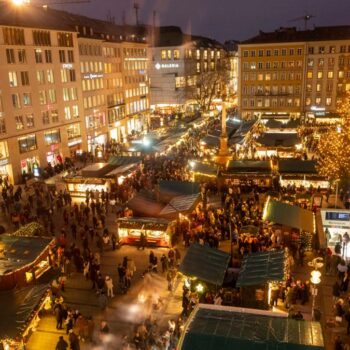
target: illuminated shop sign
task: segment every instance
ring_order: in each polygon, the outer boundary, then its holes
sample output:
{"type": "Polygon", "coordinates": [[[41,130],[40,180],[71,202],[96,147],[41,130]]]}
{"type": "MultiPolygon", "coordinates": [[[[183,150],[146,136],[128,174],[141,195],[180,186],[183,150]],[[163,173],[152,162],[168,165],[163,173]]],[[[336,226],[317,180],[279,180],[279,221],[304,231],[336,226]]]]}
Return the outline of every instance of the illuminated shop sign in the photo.
{"type": "Polygon", "coordinates": [[[166,63],[159,64],[161,63],[157,63],[156,62],[155,67],[157,70],[163,69],[174,68],[179,68],[179,64],[175,63],[165,64],[166,63]]]}
{"type": "Polygon", "coordinates": [[[102,78],[103,76],[103,74],[97,74],[89,73],[91,74],[87,74],[83,75],[83,79],[89,79],[102,78]]]}
{"type": "Polygon", "coordinates": [[[65,69],[70,69],[68,70],[73,69],[73,64],[69,63],[65,63],[67,64],[62,64],[62,68],[65,69]]]}

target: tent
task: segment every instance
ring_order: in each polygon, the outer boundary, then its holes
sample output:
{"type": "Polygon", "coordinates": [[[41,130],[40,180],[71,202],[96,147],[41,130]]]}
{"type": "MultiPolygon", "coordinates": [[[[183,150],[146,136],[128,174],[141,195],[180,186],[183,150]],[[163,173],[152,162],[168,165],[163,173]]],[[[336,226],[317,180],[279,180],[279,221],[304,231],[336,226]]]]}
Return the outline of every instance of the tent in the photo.
{"type": "Polygon", "coordinates": [[[313,160],[309,160],[289,159],[282,159],[278,161],[279,174],[280,172],[281,176],[283,174],[309,174],[314,175],[318,173],[316,168],[317,162],[313,160]]]}
{"type": "Polygon", "coordinates": [[[199,175],[211,177],[217,177],[218,173],[218,168],[217,166],[212,164],[195,161],[193,161],[193,167],[192,165],[190,169],[194,174],[195,175],[199,175]]]}
{"type": "Polygon", "coordinates": [[[261,174],[270,174],[272,173],[271,162],[269,161],[265,161],[245,160],[231,160],[228,165],[226,172],[232,174],[244,174],[248,173],[261,174]]]}
{"type": "Polygon", "coordinates": [[[274,148],[278,147],[287,148],[295,147],[296,145],[301,143],[301,141],[297,133],[266,133],[257,138],[256,142],[262,146],[266,147],[270,147],[274,148]]]}
{"type": "Polygon", "coordinates": [[[236,285],[237,287],[252,286],[256,286],[264,284],[271,281],[284,281],[285,259],[285,254],[284,250],[278,250],[274,251],[261,252],[253,253],[245,256],[243,260],[236,285]]]}
{"type": "Polygon", "coordinates": [[[201,280],[218,286],[222,286],[231,255],[225,252],[195,243],[190,246],[180,266],[179,271],[183,274],[192,277],[196,277],[201,280]]]}
{"type": "Polygon", "coordinates": [[[179,213],[183,214],[187,214],[192,212],[196,207],[200,200],[200,194],[198,193],[196,194],[184,195],[175,197],[163,208],[159,214],[161,216],[171,217],[175,217],[176,218],[179,213]]]}
{"type": "Polygon", "coordinates": [[[278,349],[289,350],[319,350],[324,349],[324,344],[321,325],[317,322],[305,321],[298,321],[287,317],[287,314],[250,309],[199,304],[192,313],[181,336],[177,349],[180,350],[193,350],[197,349],[206,350],[229,350],[233,349],[246,350],[274,350],[278,349]]]}
{"type": "Polygon", "coordinates": [[[315,233],[315,228],[314,215],[311,211],[292,205],[278,201],[272,200],[268,200],[265,205],[263,216],[263,220],[266,220],[274,223],[283,225],[292,228],[294,228],[311,233],[315,233]]]}
{"type": "Polygon", "coordinates": [[[160,180],[158,186],[159,196],[159,200],[164,203],[169,203],[172,198],[179,196],[196,194],[200,193],[200,187],[199,183],[193,182],[178,181],[174,181],[160,180]]]}
{"type": "Polygon", "coordinates": [[[132,156],[110,156],[108,160],[108,162],[111,166],[115,167],[119,167],[124,166],[131,164],[136,164],[141,163],[143,158],[142,157],[132,156]]]}

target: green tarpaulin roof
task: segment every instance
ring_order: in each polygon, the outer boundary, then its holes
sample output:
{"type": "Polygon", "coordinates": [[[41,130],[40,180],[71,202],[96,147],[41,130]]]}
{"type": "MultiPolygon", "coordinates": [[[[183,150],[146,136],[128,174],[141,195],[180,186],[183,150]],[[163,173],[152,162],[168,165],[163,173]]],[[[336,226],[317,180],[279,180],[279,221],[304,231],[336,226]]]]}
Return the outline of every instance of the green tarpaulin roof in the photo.
{"type": "Polygon", "coordinates": [[[266,133],[257,138],[256,142],[261,145],[267,147],[284,147],[289,148],[301,143],[301,141],[297,133],[266,133]]]}
{"type": "Polygon", "coordinates": [[[108,160],[108,163],[113,166],[116,167],[125,166],[130,164],[141,163],[143,158],[142,157],[132,156],[110,156],[108,160]]]}
{"type": "Polygon", "coordinates": [[[245,160],[231,160],[228,165],[226,172],[233,173],[266,173],[270,174],[272,172],[271,165],[270,161],[265,161],[245,160]]]}
{"type": "Polygon", "coordinates": [[[324,345],[321,326],[320,323],[308,321],[299,321],[289,318],[281,316],[280,314],[258,310],[199,304],[190,317],[179,343],[177,349],[182,350],[230,350],[234,349],[241,350],[319,350],[324,349],[324,345]]]}
{"type": "Polygon", "coordinates": [[[206,282],[219,286],[223,284],[226,271],[230,258],[230,254],[224,252],[210,247],[197,244],[192,244],[189,248],[180,266],[179,271],[185,275],[197,278],[206,282]]]}
{"type": "Polygon", "coordinates": [[[291,159],[282,159],[284,160],[279,160],[278,165],[280,175],[281,174],[316,174],[318,173],[316,169],[316,161],[312,160],[308,160],[304,161],[305,160],[291,159]]]}
{"type": "Polygon", "coordinates": [[[259,252],[248,255],[244,257],[237,281],[236,285],[237,287],[252,286],[256,286],[264,284],[271,281],[284,281],[284,273],[285,255],[284,250],[278,250],[276,251],[259,252]]]}
{"type": "Polygon", "coordinates": [[[291,228],[295,228],[301,230],[311,233],[314,233],[315,229],[314,222],[314,216],[312,211],[307,210],[300,207],[277,201],[273,200],[268,200],[264,212],[263,219],[274,223],[283,225],[291,228]]]}
{"type": "Polygon", "coordinates": [[[176,217],[180,213],[185,214],[190,213],[194,210],[200,199],[200,194],[198,193],[199,194],[184,195],[175,197],[163,208],[159,214],[161,216],[167,216],[176,217]]]}

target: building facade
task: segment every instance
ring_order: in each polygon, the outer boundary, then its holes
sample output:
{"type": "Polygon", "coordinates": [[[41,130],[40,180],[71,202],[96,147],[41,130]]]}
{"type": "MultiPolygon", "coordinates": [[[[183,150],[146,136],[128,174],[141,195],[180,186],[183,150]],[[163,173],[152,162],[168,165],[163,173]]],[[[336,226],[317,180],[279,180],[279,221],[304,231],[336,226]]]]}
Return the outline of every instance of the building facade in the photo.
{"type": "MultiPolygon", "coordinates": [[[[160,27],[149,53],[149,69],[151,96],[151,109],[163,113],[171,113],[175,111],[179,111],[192,110],[196,103],[197,88],[203,88],[200,83],[201,77],[217,70],[218,68],[226,58],[226,52],[223,46],[214,40],[182,33],[181,29],[177,27],[160,27]]],[[[222,86],[218,84],[215,94],[219,94],[222,86]]]]}
{"type": "Polygon", "coordinates": [[[309,31],[298,31],[294,28],[283,28],[271,33],[261,33],[257,36],[240,44],[239,49],[239,103],[240,111],[243,117],[267,115],[271,117],[285,116],[296,117],[312,115],[316,112],[329,113],[335,113],[337,102],[349,87],[350,73],[348,76],[350,45],[350,27],[320,27],[309,31]]]}
{"type": "Polygon", "coordinates": [[[10,4],[0,3],[0,89],[0,175],[8,175],[11,181],[18,183],[25,174],[40,175],[40,170],[48,166],[63,162],[64,158],[71,157],[83,151],[90,151],[96,156],[101,156],[106,145],[112,139],[121,143],[126,142],[129,135],[137,131],[142,131],[147,125],[149,106],[149,81],[147,71],[147,46],[145,38],[130,33],[130,27],[125,34],[123,27],[110,23],[37,6],[27,5],[17,8],[10,4]]]}

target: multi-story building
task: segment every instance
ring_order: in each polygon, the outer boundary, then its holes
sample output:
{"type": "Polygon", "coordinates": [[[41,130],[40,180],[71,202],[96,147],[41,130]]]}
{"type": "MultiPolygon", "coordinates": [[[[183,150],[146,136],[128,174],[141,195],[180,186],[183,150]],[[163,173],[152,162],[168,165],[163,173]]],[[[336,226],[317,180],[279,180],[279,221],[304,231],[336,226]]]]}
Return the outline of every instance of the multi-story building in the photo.
{"type": "MultiPolygon", "coordinates": [[[[151,96],[151,109],[163,112],[172,112],[175,110],[182,110],[190,104],[195,104],[193,97],[196,87],[198,86],[199,76],[205,72],[214,71],[220,66],[226,57],[226,53],[222,45],[216,41],[208,38],[184,34],[179,27],[161,27],[155,32],[153,45],[150,50],[149,69],[151,96]]],[[[217,87],[218,92],[221,87],[221,85],[217,87]]]]}
{"type": "Polygon", "coordinates": [[[10,3],[0,3],[0,174],[9,175],[10,179],[19,182],[23,173],[37,173],[49,164],[54,165],[67,157],[73,156],[77,151],[87,150],[96,153],[111,138],[123,143],[132,132],[141,130],[147,123],[147,114],[149,107],[149,94],[147,70],[147,45],[143,37],[129,33],[125,34],[124,28],[110,23],[51,9],[27,4],[17,8],[10,3]]]}
{"type": "Polygon", "coordinates": [[[262,115],[297,117],[312,114],[316,111],[335,113],[337,101],[346,90],[350,88],[350,74],[346,73],[350,66],[349,58],[350,50],[350,26],[343,27],[318,27],[312,30],[299,31],[294,28],[282,28],[274,32],[268,33],[261,32],[258,36],[241,43],[239,47],[239,62],[240,68],[239,91],[239,104],[242,116],[262,115]]]}

